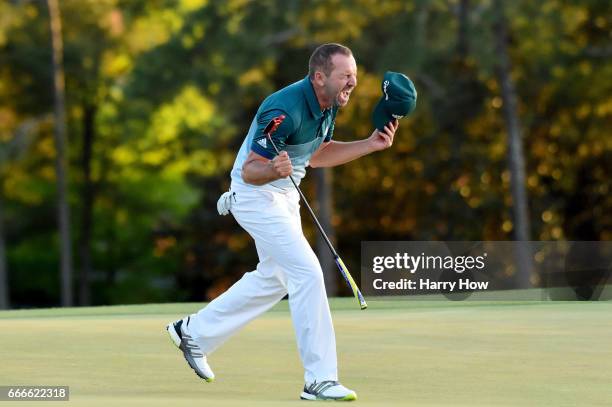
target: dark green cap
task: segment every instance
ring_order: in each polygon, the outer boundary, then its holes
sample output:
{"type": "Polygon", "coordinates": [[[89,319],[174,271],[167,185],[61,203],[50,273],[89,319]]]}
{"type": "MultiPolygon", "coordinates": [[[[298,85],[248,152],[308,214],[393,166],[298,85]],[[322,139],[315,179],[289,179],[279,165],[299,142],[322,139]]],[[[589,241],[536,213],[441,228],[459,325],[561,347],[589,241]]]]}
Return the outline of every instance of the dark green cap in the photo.
{"type": "Polygon", "coordinates": [[[413,83],[406,75],[399,73],[387,71],[384,76],[382,86],[383,96],[377,104],[372,115],[372,120],[375,128],[382,131],[389,122],[395,119],[399,119],[411,113],[414,109],[416,105],[417,93],[413,83]]]}

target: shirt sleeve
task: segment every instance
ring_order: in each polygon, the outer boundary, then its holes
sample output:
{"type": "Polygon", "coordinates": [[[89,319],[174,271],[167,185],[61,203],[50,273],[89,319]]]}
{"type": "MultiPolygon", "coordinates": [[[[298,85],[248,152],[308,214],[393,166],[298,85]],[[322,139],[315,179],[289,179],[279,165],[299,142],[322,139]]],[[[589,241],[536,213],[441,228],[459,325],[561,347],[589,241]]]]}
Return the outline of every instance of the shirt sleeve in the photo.
{"type": "Polygon", "coordinates": [[[283,150],[287,140],[295,131],[293,120],[291,118],[285,111],[278,109],[272,109],[258,113],[257,118],[257,129],[251,144],[251,150],[256,153],[268,159],[272,159],[277,155],[274,148],[263,132],[265,128],[271,120],[281,115],[285,116],[284,120],[281,124],[271,136],[275,144],[279,151],[283,150]]]}
{"type": "Polygon", "coordinates": [[[336,116],[338,109],[337,107],[334,107],[331,113],[332,115],[330,127],[324,140],[324,142],[328,142],[332,139],[335,126],[335,122],[336,116]]]}

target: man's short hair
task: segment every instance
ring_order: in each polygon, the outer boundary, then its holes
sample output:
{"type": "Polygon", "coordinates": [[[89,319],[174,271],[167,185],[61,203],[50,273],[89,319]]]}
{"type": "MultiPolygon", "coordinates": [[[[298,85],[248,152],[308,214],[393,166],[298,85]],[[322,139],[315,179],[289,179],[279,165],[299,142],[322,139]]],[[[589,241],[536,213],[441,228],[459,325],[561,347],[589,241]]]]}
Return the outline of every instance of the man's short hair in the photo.
{"type": "Polygon", "coordinates": [[[325,75],[330,75],[334,67],[332,61],[333,54],[341,54],[347,56],[353,56],[352,51],[347,47],[343,45],[335,43],[327,43],[329,44],[324,44],[317,47],[312,54],[309,60],[309,78],[314,79],[315,71],[321,71],[325,73],[325,75]]]}

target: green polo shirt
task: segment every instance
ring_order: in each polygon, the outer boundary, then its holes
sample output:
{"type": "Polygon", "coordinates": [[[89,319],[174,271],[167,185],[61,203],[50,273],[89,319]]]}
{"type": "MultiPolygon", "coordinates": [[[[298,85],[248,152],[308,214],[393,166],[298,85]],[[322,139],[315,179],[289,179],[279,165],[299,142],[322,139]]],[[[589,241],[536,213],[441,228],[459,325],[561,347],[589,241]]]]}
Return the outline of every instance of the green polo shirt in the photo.
{"type": "MultiPolygon", "coordinates": [[[[274,142],[279,150],[287,152],[292,162],[294,180],[299,183],[304,176],[311,156],[320,146],[324,142],[330,141],[333,135],[334,125],[338,107],[321,110],[312,85],[308,76],[302,80],[292,84],[272,94],[265,99],[258,110],[243,144],[236,158],[232,172],[232,182],[246,185],[241,177],[241,169],[250,151],[254,152],[268,159],[273,159],[276,155],[275,150],[263,132],[270,120],[281,115],[285,115],[285,119],[272,136],[274,142]]],[[[286,178],[266,184],[276,188],[286,189],[291,187],[290,179],[286,178]]]]}
{"type": "Polygon", "coordinates": [[[253,139],[251,149],[255,152],[271,160],[276,155],[272,146],[260,141],[266,139],[263,130],[271,119],[283,114],[287,117],[272,136],[275,143],[279,150],[283,150],[286,145],[299,145],[313,141],[318,137],[322,137],[325,142],[330,141],[333,134],[335,117],[337,112],[337,107],[321,110],[312,85],[308,77],[280,90],[266,98],[258,110],[256,117],[258,125],[257,134],[253,139]]]}

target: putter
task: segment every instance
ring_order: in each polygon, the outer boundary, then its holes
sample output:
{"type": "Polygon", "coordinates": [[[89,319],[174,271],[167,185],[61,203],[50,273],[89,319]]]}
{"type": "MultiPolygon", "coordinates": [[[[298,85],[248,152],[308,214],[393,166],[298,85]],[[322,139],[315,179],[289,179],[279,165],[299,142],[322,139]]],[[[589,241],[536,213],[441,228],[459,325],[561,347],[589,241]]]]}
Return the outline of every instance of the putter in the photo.
{"type": "MultiPolygon", "coordinates": [[[[341,274],[352,291],[354,296],[358,301],[362,310],[367,309],[367,304],[363,296],[354,280],[326,234],[313,211],[304,195],[290,174],[289,178],[297,190],[309,213],[324,239],[334,258],[334,260],[341,274]]],[[[281,124],[286,116],[280,115],[269,122],[263,132],[272,145],[277,154],[281,154],[271,136],[281,124]]]]}

